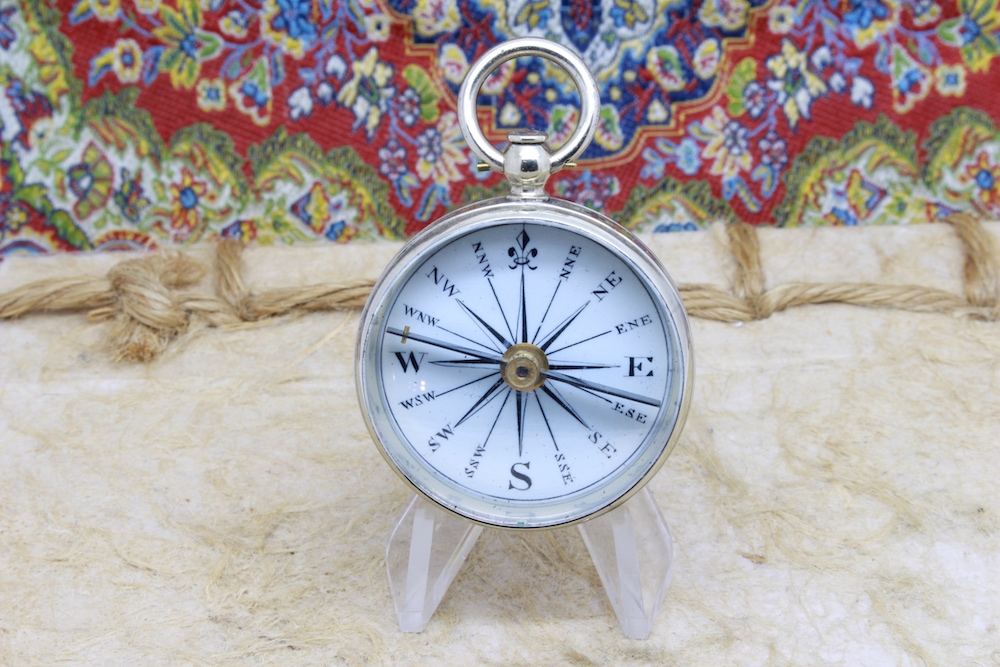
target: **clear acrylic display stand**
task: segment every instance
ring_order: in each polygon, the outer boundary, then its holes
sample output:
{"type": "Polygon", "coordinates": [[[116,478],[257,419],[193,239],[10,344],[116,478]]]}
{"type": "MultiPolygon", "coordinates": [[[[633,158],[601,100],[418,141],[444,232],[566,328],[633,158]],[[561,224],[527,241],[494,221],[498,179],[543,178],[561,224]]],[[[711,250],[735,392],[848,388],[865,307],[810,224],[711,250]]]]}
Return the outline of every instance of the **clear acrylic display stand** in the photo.
{"type": "MultiPolygon", "coordinates": [[[[647,637],[671,582],[673,546],[670,532],[650,492],[644,487],[638,494],[621,507],[579,525],[580,531],[626,637],[640,639],[647,637]]],[[[425,628],[482,531],[482,527],[443,510],[415,495],[392,529],[387,546],[387,565],[390,587],[401,631],[420,632],[425,628]]]]}

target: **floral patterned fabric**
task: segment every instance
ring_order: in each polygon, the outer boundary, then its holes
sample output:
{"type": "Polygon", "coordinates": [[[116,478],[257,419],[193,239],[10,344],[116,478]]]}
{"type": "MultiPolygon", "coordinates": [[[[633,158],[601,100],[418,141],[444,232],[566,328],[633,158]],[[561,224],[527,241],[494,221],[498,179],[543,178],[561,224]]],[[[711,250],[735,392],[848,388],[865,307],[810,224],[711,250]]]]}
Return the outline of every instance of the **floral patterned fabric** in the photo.
{"type": "MultiPolygon", "coordinates": [[[[702,3],[662,0],[0,0],[0,257],[9,253],[167,246],[232,236],[261,244],[408,236],[461,203],[502,191],[499,175],[480,173],[458,129],[455,99],[468,65],[495,43],[517,36],[542,36],[570,46],[583,57],[598,78],[601,94],[600,127],[578,167],[553,177],[553,192],[602,210],[631,227],[657,230],[692,229],[718,218],[779,225],[858,225],[931,221],[960,209],[1000,216],[1000,53],[998,4],[981,0],[814,0],[810,1],[710,0],[702,3]]],[[[480,119],[488,135],[501,142],[510,128],[546,129],[554,147],[565,141],[578,118],[576,91],[566,74],[539,58],[501,66],[482,86],[480,119]]]]}

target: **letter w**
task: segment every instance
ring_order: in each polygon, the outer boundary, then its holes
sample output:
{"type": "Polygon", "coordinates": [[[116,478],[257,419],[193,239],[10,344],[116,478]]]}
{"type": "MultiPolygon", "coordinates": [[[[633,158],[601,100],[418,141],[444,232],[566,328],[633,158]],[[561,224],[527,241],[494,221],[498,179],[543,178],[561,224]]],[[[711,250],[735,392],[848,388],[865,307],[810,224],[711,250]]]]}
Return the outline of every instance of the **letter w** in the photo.
{"type": "Polygon", "coordinates": [[[419,356],[414,354],[413,352],[409,352],[406,358],[402,352],[394,352],[405,374],[412,365],[414,373],[419,372],[419,364],[421,364],[426,353],[419,353],[419,356]]]}

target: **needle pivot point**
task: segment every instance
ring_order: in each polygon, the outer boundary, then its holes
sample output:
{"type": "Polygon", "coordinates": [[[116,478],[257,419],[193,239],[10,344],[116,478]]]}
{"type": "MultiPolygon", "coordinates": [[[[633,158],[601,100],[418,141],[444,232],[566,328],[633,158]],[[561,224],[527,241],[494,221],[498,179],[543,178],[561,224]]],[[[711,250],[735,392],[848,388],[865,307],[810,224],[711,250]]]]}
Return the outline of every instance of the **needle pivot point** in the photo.
{"type": "Polygon", "coordinates": [[[545,381],[545,375],[549,369],[548,361],[544,352],[538,347],[529,343],[519,343],[512,346],[506,351],[501,360],[501,375],[508,386],[515,390],[524,392],[534,390],[540,387],[545,381]]]}

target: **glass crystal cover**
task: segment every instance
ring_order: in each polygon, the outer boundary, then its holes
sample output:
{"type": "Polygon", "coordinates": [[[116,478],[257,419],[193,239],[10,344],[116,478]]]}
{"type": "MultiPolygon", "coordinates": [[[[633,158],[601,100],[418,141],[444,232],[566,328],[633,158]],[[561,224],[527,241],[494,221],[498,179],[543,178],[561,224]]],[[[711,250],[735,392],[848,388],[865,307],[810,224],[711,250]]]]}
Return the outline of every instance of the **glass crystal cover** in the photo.
{"type": "Polygon", "coordinates": [[[363,373],[358,376],[372,429],[386,458],[418,491],[446,508],[479,522],[510,527],[543,527],[573,522],[614,505],[644,483],[671,449],[688,378],[686,320],[677,322],[679,300],[665,275],[649,254],[605,222],[594,226],[594,214],[560,202],[548,202],[511,216],[506,203],[459,213],[428,239],[405,252],[377,286],[362,328],[363,373]]]}

